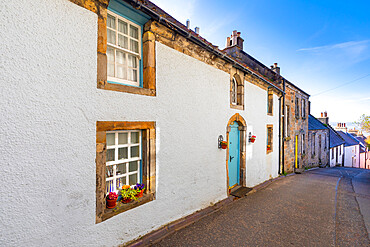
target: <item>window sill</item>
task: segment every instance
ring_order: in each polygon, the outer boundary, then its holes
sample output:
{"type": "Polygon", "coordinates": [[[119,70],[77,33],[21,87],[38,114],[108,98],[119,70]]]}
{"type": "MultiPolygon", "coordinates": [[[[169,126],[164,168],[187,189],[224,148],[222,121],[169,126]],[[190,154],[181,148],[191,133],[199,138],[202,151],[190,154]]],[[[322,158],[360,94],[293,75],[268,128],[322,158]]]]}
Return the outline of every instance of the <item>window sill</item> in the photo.
{"type": "Polygon", "coordinates": [[[273,113],[267,113],[268,116],[273,116],[273,113]]]}
{"type": "Polygon", "coordinates": [[[274,151],[272,150],[268,150],[267,149],[266,154],[272,153],[274,151]]]}
{"type": "Polygon", "coordinates": [[[102,83],[98,83],[98,88],[101,89],[114,91],[123,92],[129,93],[142,95],[149,96],[156,96],[156,90],[154,89],[144,88],[119,84],[118,84],[106,82],[102,83]]]}
{"type": "Polygon", "coordinates": [[[239,110],[244,110],[244,106],[242,105],[236,105],[230,104],[230,108],[236,109],[239,110]]]}
{"type": "Polygon", "coordinates": [[[144,194],[143,197],[139,198],[137,201],[133,201],[129,203],[127,203],[117,202],[117,206],[115,208],[111,209],[105,208],[102,216],[99,222],[98,220],[98,218],[96,223],[99,223],[108,219],[123,212],[127,211],[134,208],[142,205],[149,202],[154,200],[155,198],[154,193],[150,193],[148,194],[144,194]]]}

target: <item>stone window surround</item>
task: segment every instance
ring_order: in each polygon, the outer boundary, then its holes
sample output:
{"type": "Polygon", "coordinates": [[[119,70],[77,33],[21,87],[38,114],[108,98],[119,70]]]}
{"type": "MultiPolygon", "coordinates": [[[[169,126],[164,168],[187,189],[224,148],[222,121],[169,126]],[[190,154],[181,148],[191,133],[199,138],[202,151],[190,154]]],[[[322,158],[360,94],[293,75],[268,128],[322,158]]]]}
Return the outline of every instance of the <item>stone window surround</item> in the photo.
{"type": "Polygon", "coordinates": [[[241,71],[234,68],[231,69],[230,78],[230,108],[241,110],[244,110],[244,73],[241,71]],[[236,80],[237,85],[236,94],[237,92],[236,99],[236,104],[232,102],[233,88],[234,79],[236,80]]]}
{"type": "Polygon", "coordinates": [[[268,139],[268,132],[270,127],[272,132],[271,135],[270,146],[270,150],[267,150],[267,145],[269,145],[267,142],[266,147],[266,154],[268,154],[272,152],[273,152],[273,125],[271,124],[267,124],[266,127],[267,141],[268,139]]]}
{"type": "Polygon", "coordinates": [[[273,116],[273,92],[272,88],[269,87],[267,91],[267,115],[272,116],[273,116]],[[271,105],[271,109],[270,107],[271,105]]]}
{"type": "Polygon", "coordinates": [[[156,126],[155,122],[138,122],[116,121],[97,121],[96,126],[96,223],[99,223],[107,219],[120,213],[149,202],[155,199],[156,183],[156,150],[155,146],[156,136],[156,126]],[[106,209],[106,202],[105,184],[106,151],[107,147],[106,142],[106,131],[115,131],[116,130],[142,130],[142,181],[145,186],[144,196],[136,201],[126,204],[118,202],[116,208],[112,209],[106,209]]]}
{"type": "Polygon", "coordinates": [[[110,83],[107,80],[107,57],[106,53],[107,49],[107,5],[101,5],[98,14],[99,15],[98,22],[98,47],[97,51],[98,55],[97,67],[97,88],[102,89],[116,91],[149,96],[156,96],[156,92],[155,57],[155,37],[153,33],[149,31],[144,31],[142,39],[142,43],[143,47],[142,51],[143,67],[143,83],[142,87],[138,87],[120,84],[110,83]]]}

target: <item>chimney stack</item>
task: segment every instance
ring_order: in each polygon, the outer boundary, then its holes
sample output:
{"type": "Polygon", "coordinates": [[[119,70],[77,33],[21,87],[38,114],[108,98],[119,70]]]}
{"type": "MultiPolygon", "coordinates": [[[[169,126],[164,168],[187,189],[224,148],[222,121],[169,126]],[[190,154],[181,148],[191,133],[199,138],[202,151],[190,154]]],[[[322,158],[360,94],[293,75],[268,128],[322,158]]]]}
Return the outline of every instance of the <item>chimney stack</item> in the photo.
{"type": "Polygon", "coordinates": [[[319,118],[316,118],[324,124],[329,125],[329,117],[327,116],[327,112],[325,111],[326,112],[321,112],[321,117],[319,118]]]}
{"type": "Polygon", "coordinates": [[[236,46],[242,50],[243,50],[243,44],[244,40],[245,39],[241,38],[241,32],[237,32],[235,29],[232,33],[231,37],[227,37],[226,44],[226,48],[234,46],[236,46]]]}
{"type": "Polygon", "coordinates": [[[278,63],[273,63],[275,64],[271,66],[271,69],[276,73],[280,75],[280,67],[278,67],[278,63]]]}

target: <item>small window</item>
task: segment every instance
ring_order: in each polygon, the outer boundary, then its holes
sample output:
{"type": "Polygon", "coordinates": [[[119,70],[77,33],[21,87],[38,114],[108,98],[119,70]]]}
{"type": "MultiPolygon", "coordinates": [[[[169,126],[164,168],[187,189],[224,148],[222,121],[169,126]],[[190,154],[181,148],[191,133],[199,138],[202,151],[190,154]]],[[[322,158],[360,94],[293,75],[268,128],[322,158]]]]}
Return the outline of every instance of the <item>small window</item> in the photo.
{"type": "Polygon", "coordinates": [[[306,106],[306,101],[303,99],[302,98],[301,107],[302,109],[301,110],[302,118],[305,119],[306,117],[306,108],[305,110],[306,106]]]}
{"type": "Polygon", "coordinates": [[[295,102],[295,117],[298,119],[300,115],[299,114],[299,99],[296,95],[295,102]]]}
{"type": "Polygon", "coordinates": [[[289,127],[290,123],[290,106],[288,105],[286,105],[285,114],[285,137],[289,137],[290,135],[290,125],[289,127]]]}
{"type": "Polygon", "coordinates": [[[271,125],[267,125],[267,146],[266,150],[268,154],[269,153],[273,151],[273,126],[271,125]]]}
{"type": "Polygon", "coordinates": [[[273,93],[272,89],[268,89],[268,93],[267,106],[267,111],[268,115],[273,115],[273,93]]]}
{"type": "Polygon", "coordinates": [[[117,192],[124,185],[134,185],[142,182],[141,175],[141,131],[116,131],[114,132],[107,132],[106,136],[107,144],[106,167],[106,193],[113,192],[117,192]]]}
{"type": "Polygon", "coordinates": [[[235,109],[242,110],[244,109],[244,86],[243,81],[238,74],[236,74],[231,78],[230,85],[230,107],[235,109]]]}
{"type": "Polygon", "coordinates": [[[108,81],[111,81],[134,86],[140,86],[139,68],[141,57],[141,27],[118,15],[108,10],[107,23],[107,71],[108,81]]]}
{"type": "Polygon", "coordinates": [[[146,203],[155,199],[155,180],[156,174],[155,159],[156,155],[155,146],[155,122],[129,122],[107,121],[98,121],[96,127],[97,131],[96,134],[96,223],[101,222],[115,215],[146,203]],[[145,186],[142,197],[138,198],[130,203],[125,203],[118,199],[117,205],[114,209],[106,208],[106,197],[109,192],[118,192],[119,196],[123,185],[135,186],[138,182],[145,186]]]}
{"type": "Polygon", "coordinates": [[[231,98],[231,101],[232,105],[237,105],[237,83],[235,78],[235,76],[232,80],[231,98]]]}

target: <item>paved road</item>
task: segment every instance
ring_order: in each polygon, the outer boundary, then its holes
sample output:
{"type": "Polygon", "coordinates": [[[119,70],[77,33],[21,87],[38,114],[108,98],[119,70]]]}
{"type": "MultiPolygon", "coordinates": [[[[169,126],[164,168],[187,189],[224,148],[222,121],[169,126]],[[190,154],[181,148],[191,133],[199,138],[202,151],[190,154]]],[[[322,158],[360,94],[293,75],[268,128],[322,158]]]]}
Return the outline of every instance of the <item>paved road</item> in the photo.
{"type": "Polygon", "coordinates": [[[300,246],[370,246],[369,236],[370,222],[370,170],[350,168],[321,168],[315,170],[307,171],[302,174],[290,176],[272,183],[264,189],[232,203],[222,208],[218,211],[185,228],[178,231],[157,243],[153,246],[300,246]]]}

